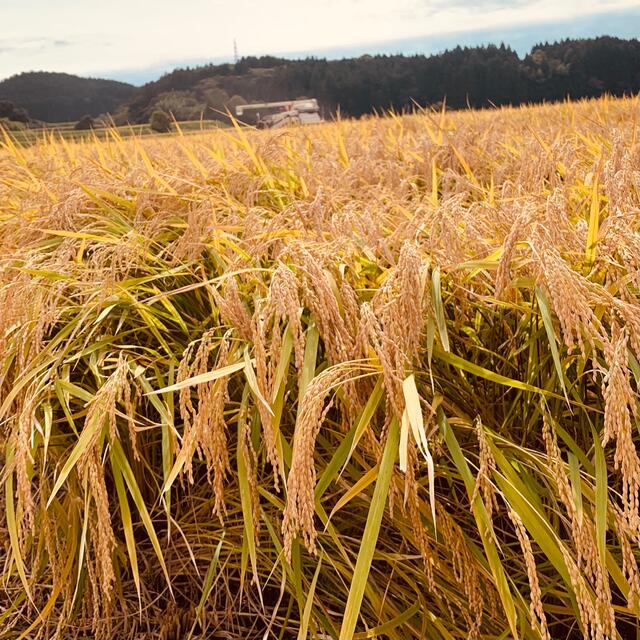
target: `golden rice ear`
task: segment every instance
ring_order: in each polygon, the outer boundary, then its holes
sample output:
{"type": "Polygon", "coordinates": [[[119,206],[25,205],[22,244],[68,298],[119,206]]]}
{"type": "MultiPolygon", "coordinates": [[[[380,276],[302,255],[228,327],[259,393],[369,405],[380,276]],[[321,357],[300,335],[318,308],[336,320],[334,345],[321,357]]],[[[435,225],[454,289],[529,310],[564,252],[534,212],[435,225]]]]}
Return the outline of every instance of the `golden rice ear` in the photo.
{"type": "Polygon", "coordinates": [[[562,459],[560,450],[554,437],[549,419],[545,414],[543,426],[543,434],[548,458],[559,499],[566,510],[570,520],[569,526],[571,538],[572,550],[568,544],[562,546],[562,551],[572,587],[579,601],[581,622],[586,629],[596,637],[612,637],[616,628],[615,611],[612,605],[612,596],[605,561],[598,538],[597,523],[584,518],[575,499],[575,493],[571,487],[566,467],[562,459]],[[595,592],[595,604],[589,592],[590,584],[595,592]]]}
{"type": "Polygon", "coordinates": [[[491,477],[497,467],[481,419],[477,416],[474,423],[479,445],[479,465],[474,490],[471,499],[472,504],[477,497],[481,497],[488,515],[490,519],[498,506],[495,489],[491,477]]]}
{"type": "Polygon", "coordinates": [[[224,295],[221,295],[215,286],[210,288],[211,293],[214,299],[219,312],[229,328],[234,328],[240,337],[246,340],[251,340],[252,336],[252,330],[251,325],[252,321],[251,316],[245,304],[240,297],[238,284],[236,278],[232,277],[225,281],[224,288],[224,295]]]}
{"type": "Polygon", "coordinates": [[[326,402],[327,395],[334,393],[338,386],[345,383],[353,374],[352,367],[347,364],[329,368],[311,380],[304,394],[299,408],[293,445],[291,467],[287,481],[287,499],[283,517],[283,529],[285,554],[290,561],[293,541],[297,535],[301,533],[308,550],[315,554],[317,534],[314,523],[315,507],[314,493],[316,482],[316,474],[314,462],[314,455],[316,439],[326,415],[332,405],[332,400],[326,402]]]}
{"type": "Polygon", "coordinates": [[[509,508],[508,515],[514,526],[518,540],[520,544],[526,565],[530,589],[530,614],[534,629],[539,635],[542,640],[551,640],[547,624],[546,616],[542,600],[542,593],[540,587],[534,554],[526,529],[519,516],[514,510],[509,508]]]}
{"type": "Polygon", "coordinates": [[[226,508],[224,497],[224,482],[230,466],[227,437],[227,427],[224,415],[225,407],[228,400],[228,378],[223,376],[198,385],[196,393],[197,399],[195,406],[192,387],[186,385],[191,378],[206,375],[212,365],[214,370],[223,370],[230,365],[233,358],[230,348],[228,336],[219,337],[215,330],[205,332],[198,343],[191,343],[186,349],[178,369],[177,384],[180,388],[179,401],[180,414],[184,424],[183,438],[178,457],[184,461],[180,471],[193,483],[193,463],[197,450],[204,457],[207,467],[207,478],[214,492],[213,514],[217,515],[222,524],[226,508]]]}
{"type": "Polygon", "coordinates": [[[468,546],[468,542],[462,530],[444,509],[439,509],[437,516],[441,524],[441,532],[444,551],[447,560],[452,570],[455,581],[466,599],[465,605],[459,604],[461,613],[467,620],[469,638],[479,638],[484,614],[485,600],[485,594],[494,587],[486,583],[482,575],[472,557],[472,553],[468,546]]]}
{"type": "Polygon", "coordinates": [[[519,241],[526,236],[526,232],[534,217],[534,208],[525,208],[516,218],[504,241],[503,245],[500,250],[501,253],[495,281],[495,296],[499,299],[504,297],[511,282],[511,266],[517,252],[517,246],[519,241]]]}
{"type": "MultiPolygon", "coordinates": [[[[296,276],[288,266],[280,262],[274,272],[270,284],[268,304],[274,314],[278,315],[281,320],[285,320],[292,333],[295,358],[295,365],[298,372],[302,372],[305,343],[305,338],[301,318],[303,308],[299,296],[299,284],[296,276]]],[[[272,353],[272,361],[278,354],[272,353]]]]}
{"type": "Polygon", "coordinates": [[[634,433],[640,417],[637,404],[637,395],[633,390],[631,384],[631,374],[628,367],[628,332],[614,323],[612,327],[611,340],[605,346],[605,360],[607,369],[603,377],[602,392],[605,403],[604,410],[604,429],[601,446],[605,447],[610,441],[615,440],[614,469],[620,472],[622,480],[622,502],[623,510],[631,528],[640,535],[640,458],[634,442],[634,433]]]}
{"type": "Polygon", "coordinates": [[[622,514],[620,510],[616,510],[615,515],[615,523],[617,536],[620,543],[622,555],[622,567],[630,586],[627,598],[628,607],[632,610],[637,610],[640,606],[640,570],[638,566],[638,561],[633,551],[633,546],[637,541],[637,532],[629,526],[628,519],[622,514]]]}

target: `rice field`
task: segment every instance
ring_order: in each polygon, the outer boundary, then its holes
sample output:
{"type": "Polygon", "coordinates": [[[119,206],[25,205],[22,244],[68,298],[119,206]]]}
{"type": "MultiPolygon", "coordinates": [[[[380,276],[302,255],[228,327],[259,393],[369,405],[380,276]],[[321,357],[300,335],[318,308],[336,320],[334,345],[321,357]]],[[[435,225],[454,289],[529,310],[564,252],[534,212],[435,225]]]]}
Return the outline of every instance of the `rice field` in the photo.
{"type": "MultiPolygon", "coordinates": [[[[166,136],[171,134],[154,132],[147,124],[132,124],[115,127],[105,127],[99,124],[94,129],[80,130],[75,130],[75,122],[47,123],[44,127],[19,129],[8,132],[13,142],[23,148],[35,144],[57,144],[61,139],[68,142],[85,142],[112,138],[114,133],[121,138],[132,136],[138,137],[147,136],[166,136]]],[[[176,122],[172,126],[183,134],[187,133],[208,131],[231,125],[215,120],[193,120],[176,122]]]]}
{"type": "Polygon", "coordinates": [[[604,100],[486,111],[419,112],[272,132],[241,128],[157,137],[122,137],[114,130],[102,140],[43,140],[26,149],[4,135],[0,155],[0,639],[68,638],[181,640],[190,638],[315,639],[631,639],[640,634],[640,404],[640,184],[639,99],[604,100]]]}

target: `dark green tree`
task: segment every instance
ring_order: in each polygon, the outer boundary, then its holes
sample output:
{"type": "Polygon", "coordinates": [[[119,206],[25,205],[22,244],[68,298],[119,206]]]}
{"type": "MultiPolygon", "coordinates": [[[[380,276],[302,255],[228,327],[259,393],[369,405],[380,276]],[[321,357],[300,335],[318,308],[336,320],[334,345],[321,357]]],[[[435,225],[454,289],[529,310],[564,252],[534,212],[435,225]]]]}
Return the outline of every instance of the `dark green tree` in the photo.
{"type": "Polygon", "coordinates": [[[74,130],[89,130],[94,128],[95,124],[94,119],[89,115],[84,115],[74,126],[74,130]]]}
{"type": "Polygon", "coordinates": [[[161,133],[167,132],[171,130],[171,120],[168,114],[161,110],[155,110],[151,115],[149,122],[149,125],[152,130],[156,132],[161,133]]]}
{"type": "Polygon", "coordinates": [[[10,121],[17,122],[28,123],[30,119],[28,113],[24,108],[16,106],[13,102],[5,100],[0,100],[0,118],[4,118],[10,121]]]}

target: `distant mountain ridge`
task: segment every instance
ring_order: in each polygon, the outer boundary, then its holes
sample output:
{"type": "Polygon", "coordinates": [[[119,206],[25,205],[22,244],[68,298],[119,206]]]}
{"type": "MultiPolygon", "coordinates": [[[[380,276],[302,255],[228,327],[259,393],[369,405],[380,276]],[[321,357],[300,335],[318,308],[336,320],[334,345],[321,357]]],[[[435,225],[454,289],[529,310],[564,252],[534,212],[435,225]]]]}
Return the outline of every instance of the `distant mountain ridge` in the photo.
{"type": "Polygon", "coordinates": [[[20,74],[0,82],[0,101],[7,100],[26,109],[31,117],[49,122],[78,120],[85,115],[95,116],[107,112],[114,114],[117,123],[146,123],[156,109],[172,114],[178,120],[225,119],[225,112],[244,102],[266,102],[306,97],[317,97],[327,116],[339,110],[343,115],[356,117],[377,111],[411,109],[415,104],[434,105],[444,101],[452,108],[497,106],[596,97],[605,93],[619,95],[640,93],[640,40],[603,37],[587,39],[566,39],[559,42],[537,44],[523,58],[505,44],[470,47],[457,47],[436,55],[365,55],[337,60],[318,58],[291,60],[270,56],[243,58],[237,62],[176,69],[138,88],[118,81],[82,78],[68,74],[40,72],[20,74]]]}
{"type": "Polygon", "coordinates": [[[230,103],[276,101],[306,96],[317,98],[328,112],[339,110],[346,116],[358,116],[382,110],[411,108],[415,103],[433,105],[445,100],[448,106],[456,108],[479,107],[594,97],[607,93],[614,95],[640,92],[640,40],[603,37],[588,39],[566,39],[559,42],[537,44],[522,58],[508,46],[457,47],[435,55],[366,55],[338,60],[315,58],[292,60],[270,56],[242,58],[239,62],[177,69],[139,88],[127,106],[124,115],[130,122],[145,122],[155,108],[171,111],[177,119],[214,118],[230,103]]]}
{"type": "Polygon", "coordinates": [[[0,81],[0,100],[7,100],[26,109],[31,117],[48,122],[76,121],[86,115],[95,117],[103,113],[114,111],[133,97],[135,89],[133,85],[117,81],[92,78],[85,78],[65,73],[39,71],[22,73],[0,81]]]}

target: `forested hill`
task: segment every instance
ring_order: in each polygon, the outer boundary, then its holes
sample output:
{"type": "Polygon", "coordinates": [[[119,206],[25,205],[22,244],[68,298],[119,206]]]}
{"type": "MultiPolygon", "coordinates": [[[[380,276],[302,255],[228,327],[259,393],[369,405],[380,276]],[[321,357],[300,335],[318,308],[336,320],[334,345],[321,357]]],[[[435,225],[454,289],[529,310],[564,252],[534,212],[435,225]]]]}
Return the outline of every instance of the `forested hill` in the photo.
{"type": "Polygon", "coordinates": [[[95,116],[107,112],[114,114],[117,122],[147,122],[155,109],[170,112],[179,120],[206,118],[224,118],[224,111],[244,102],[283,100],[306,96],[317,97],[327,114],[339,109],[343,115],[355,116],[391,108],[400,110],[413,104],[434,105],[445,99],[449,108],[476,107],[592,97],[605,93],[616,95],[640,92],[640,41],[602,37],[594,39],[565,40],[558,43],[537,45],[523,60],[508,46],[460,47],[432,56],[380,55],[338,60],[317,59],[289,60],[269,56],[243,58],[237,63],[178,69],[139,88],[116,81],[84,78],[62,73],[37,72],[20,74],[0,82],[0,98],[28,111],[29,117],[49,122],[78,120],[85,115],[95,116]]]}
{"type": "Polygon", "coordinates": [[[640,92],[640,41],[602,37],[597,39],[567,40],[558,43],[538,45],[523,59],[505,45],[455,49],[434,56],[370,56],[332,61],[314,58],[294,61],[271,57],[245,58],[237,63],[178,69],[138,89],[126,109],[126,118],[133,122],[146,121],[153,110],[159,108],[173,112],[177,119],[198,118],[203,111],[205,117],[216,117],[216,111],[241,101],[266,101],[308,96],[316,97],[329,111],[339,107],[344,115],[356,116],[391,107],[400,109],[411,105],[413,100],[421,104],[434,104],[445,98],[450,107],[499,105],[597,96],[605,92],[617,94],[640,92]]]}
{"type": "Polygon", "coordinates": [[[32,118],[49,122],[70,121],[78,120],[85,115],[96,116],[103,113],[115,111],[131,98],[136,88],[131,85],[117,81],[80,77],[64,73],[42,72],[30,72],[13,76],[0,82],[0,100],[9,101],[25,109],[32,118]]]}

